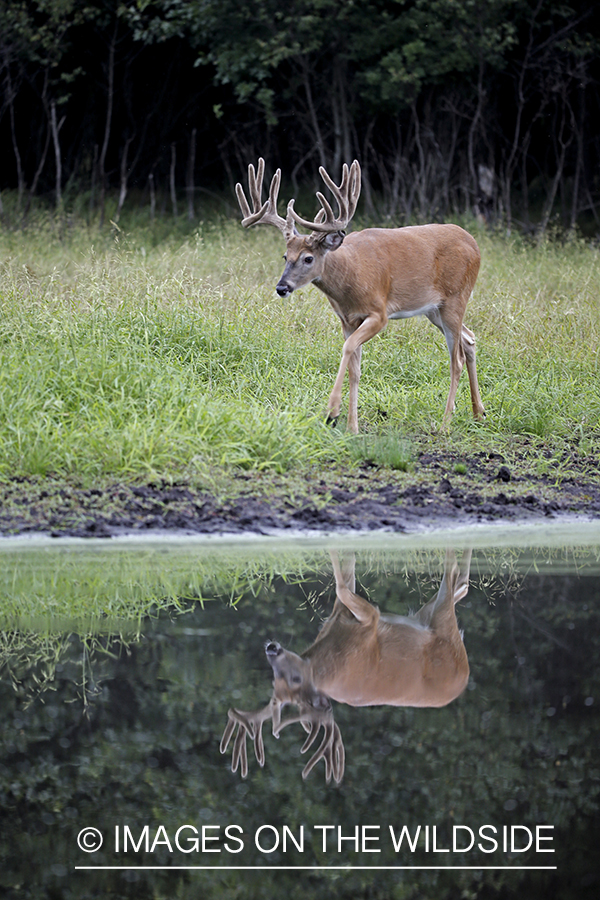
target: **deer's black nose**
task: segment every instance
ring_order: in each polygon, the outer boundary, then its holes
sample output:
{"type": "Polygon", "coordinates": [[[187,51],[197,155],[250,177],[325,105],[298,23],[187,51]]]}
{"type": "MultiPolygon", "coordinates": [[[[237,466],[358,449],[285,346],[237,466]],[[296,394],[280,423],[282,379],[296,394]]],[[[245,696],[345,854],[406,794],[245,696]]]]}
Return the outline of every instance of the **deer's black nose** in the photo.
{"type": "Polygon", "coordinates": [[[279,282],[276,287],[276,291],[279,296],[283,298],[290,294],[291,294],[292,290],[286,284],[279,282]]]}
{"type": "Polygon", "coordinates": [[[275,657],[282,653],[282,649],[281,645],[277,642],[272,641],[268,641],[265,645],[265,652],[268,657],[275,657]]]}

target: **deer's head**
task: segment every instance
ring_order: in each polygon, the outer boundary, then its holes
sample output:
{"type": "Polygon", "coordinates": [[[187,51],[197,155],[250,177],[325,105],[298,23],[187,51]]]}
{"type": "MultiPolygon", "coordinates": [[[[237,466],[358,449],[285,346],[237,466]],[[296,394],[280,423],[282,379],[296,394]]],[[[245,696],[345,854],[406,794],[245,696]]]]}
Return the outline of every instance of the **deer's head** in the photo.
{"type": "Polygon", "coordinates": [[[305,753],[313,744],[322,727],[324,736],[318,748],[303,769],[302,777],[306,778],[320,760],[324,759],[327,784],[333,778],[337,784],[342,780],[345,766],[345,756],[343,743],[339,727],[334,721],[331,703],[325,695],[316,690],[311,680],[309,664],[300,656],[284,649],[277,642],[268,641],[265,647],[266,656],[273,670],[273,692],[270,702],[261,710],[246,712],[234,709],[228,710],[228,721],[220,745],[221,753],[225,753],[232,737],[236,732],[232,756],[232,773],[240,767],[242,778],[246,777],[248,770],[246,740],[249,735],[254,744],[255,755],[260,767],[264,766],[265,758],[262,728],[264,722],[271,718],[273,735],[277,738],[285,726],[300,722],[307,734],[300,753],[305,753]],[[286,704],[294,704],[298,710],[297,714],[282,719],[282,710],[286,704]]]}
{"type": "Polygon", "coordinates": [[[277,641],[267,641],[265,648],[266,657],[273,671],[273,677],[274,695],[281,704],[292,703],[305,710],[312,709],[323,710],[331,708],[331,703],[328,697],[315,687],[310,662],[297,654],[283,648],[277,641]]]}
{"type": "Polygon", "coordinates": [[[350,167],[344,164],[341,184],[337,186],[322,166],[319,170],[321,177],[336,199],[338,210],[338,217],[321,191],[316,194],[322,207],[313,221],[305,220],[294,211],[294,198],[288,202],[286,219],[277,214],[277,202],[282,170],[277,170],[271,182],[268,200],[262,204],[262,187],[264,175],[264,160],[260,157],[257,172],[251,163],[248,168],[248,182],[252,211],[240,183],[236,184],[236,193],[243,216],[242,225],[246,228],[256,224],[269,224],[278,228],[282,233],[286,242],[285,269],[276,287],[279,297],[287,297],[297,288],[304,286],[322,275],[327,253],[337,250],[342,244],[345,236],[345,229],[354,214],[360,193],[361,175],[359,163],[355,160],[350,167]],[[298,232],[297,225],[310,229],[310,233],[306,236],[298,232]]]}

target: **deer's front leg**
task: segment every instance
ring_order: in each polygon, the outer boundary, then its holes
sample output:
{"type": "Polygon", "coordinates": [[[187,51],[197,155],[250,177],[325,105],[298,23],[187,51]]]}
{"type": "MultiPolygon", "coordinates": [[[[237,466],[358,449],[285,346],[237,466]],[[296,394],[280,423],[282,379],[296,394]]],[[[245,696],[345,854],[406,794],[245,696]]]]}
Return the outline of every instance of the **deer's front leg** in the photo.
{"type": "MultiPolygon", "coordinates": [[[[349,394],[348,417],[347,428],[350,433],[358,434],[358,417],[357,413],[358,395],[358,390],[361,372],[361,366],[362,346],[359,346],[350,357],[348,364],[349,394]]],[[[344,334],[347,340],[353,332],[349,330],[344,334]]]]}
{"type": "Polygon", "coordinates": [[[369,315],[360,326],[347,337],[343,348],[342,357],[334,386],[327,405],[328,421],[335,420],[339,416],[341,405],[343,380],[347,369],[351,367],[349,372],[350,384],[350,400],[348,420],[348,430],[352,433],[358,433],[357,410],[358,385],[360,377],[360,369],[361,349],[363,344],[383,329],[387,322],[387,317],[378,315],[369,315]]]}

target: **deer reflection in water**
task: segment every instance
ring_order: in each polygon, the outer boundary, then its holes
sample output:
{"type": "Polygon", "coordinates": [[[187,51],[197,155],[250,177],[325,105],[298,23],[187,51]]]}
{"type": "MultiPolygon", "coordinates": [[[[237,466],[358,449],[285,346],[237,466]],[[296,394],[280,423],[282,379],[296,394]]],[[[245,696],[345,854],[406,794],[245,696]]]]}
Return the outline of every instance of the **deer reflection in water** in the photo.
{"type": "Polygon", "coordinates": [[[345,756],[340,729],[334,720],[331,699],[356,707],[382,705],[417,707],[443,707],[460,695],[467,685],[469,674],[468,658],[456,619],[455,604],[467,595],[472,550],[465,550],[459,565],[454,550],[446,552],[443,578],[437,595],[415,613],[407,616],[385,614],[355,592],[355,556],[351,555],[341,564],[337,553],[330,552],[336,583],[336,600],[331,616],[327,619],[313,644],[301,656],[285,649],[275,641],[268,641],[265,646],[266,657],[273,670],[273,692],[270,702],[261,710],[246,712],[230,709],[220,748],[224,754],[235,732],[231,769],[246,777],[248,770],[246,743],[248,735],[253,742],[257,761],[262,768],[265,760],[262,726],[270,718],[275,738],[288,725],[300,722],[308,735],[300,752],[305,753],[314,743],[321,729],[324,733],[319,747],[305,766],[302,774],[304,779],[320,760],[324,759],[326,780],[340,782],[344,774],[345,756]],[[282,709],[291,703],[298,709],[295,715],[282,719],[282,709]]]}

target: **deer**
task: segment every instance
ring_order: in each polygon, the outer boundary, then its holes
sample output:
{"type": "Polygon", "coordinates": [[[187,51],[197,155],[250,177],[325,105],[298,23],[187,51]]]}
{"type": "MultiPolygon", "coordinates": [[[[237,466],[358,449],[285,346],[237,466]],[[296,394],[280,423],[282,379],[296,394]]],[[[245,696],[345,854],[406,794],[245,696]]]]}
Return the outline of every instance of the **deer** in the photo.
{"type": "Polygon", "coordinates": [[[242,214],[242,225],[247,228],[257,225],[272,225],[280,230],[286,242],[285,267],[275,290],[282,299],[311,282],[325,294],[341,323],[344,339],[341,362],[327,405],[327,423],[335,424],[340,414],[344,376],[348,370],[349,392],[347,431],[358,434],[358,390],[360,378],[362,345],[384,330],[389,320],[425,315],[444,335],[450,359],[450,387],[441,426],[447,430],[453,413],[460,376],[466,361],[474,419],[480,420],[486,416],[479,390],[476,366],[475,334],[462,323],[467,303],[472,294],[480,266],[480,252],[474,237],[456,224],[430,224],[397,228],[369,228],[346,235],[345,230],[354,216],[361,190],[361,169],[357,160],[343,166],[341,183],[337,185],[321,165],[318,172],[335,199],[337,212],[319,190],[316,195],[321,207],[314,220],[306,220],[296,212],[294,198],[289,201],[285,219],[276,212],[282,171],[277,169],[272,179],[267,200],[262,202],[265,162],[261,156],[256,171],[252,163],[248,168],[248,187],[251,206],[240,183],[236,184],[236,193],[242,214]],[[310,230],[309,234],[299,233],[297,225],[310,230]]]}
{"type": "Polygon", "coordinates": [[[465,550],[459,565],[454,550],[447,549],[443,576],[437,595],[416,612],[406,616],[381,613],[378,607],[356,593],[354,553],[342,565],[336,551],[330,553],[336,585],[336,597],[333,610],[313,643],[300,655],[285,649],[277,641],[267,640],[264,653],[273,673],[273,691],[270,701],[263,709],[250,712],[231,709],[219,749],[224,754],[235,732],[231,768],[234,773],[240,768],[242,779],[248,774],[247,736],[253,741],[256,759],[261,768],[266,764],[262,728],[265,721],[271,720],[273,734],[277,739],[284,727],[299,721],[308,734],[300,753],[306,753],[323,727],[322,741],[302,771],[304,780],[322,758],[325,764],[325,778],[340,783],[344,775],[345,753],[340,730],[334,719],[331,700],[353,706],[443,707],[458,697],[466,687],[469,677],[468,657],[456,619],[455,604],[467,595],[469,583],[471,550],[465,550]],[[284,708],[291,703],[298,711],[285,719],[281,716],[284,708]]]}

